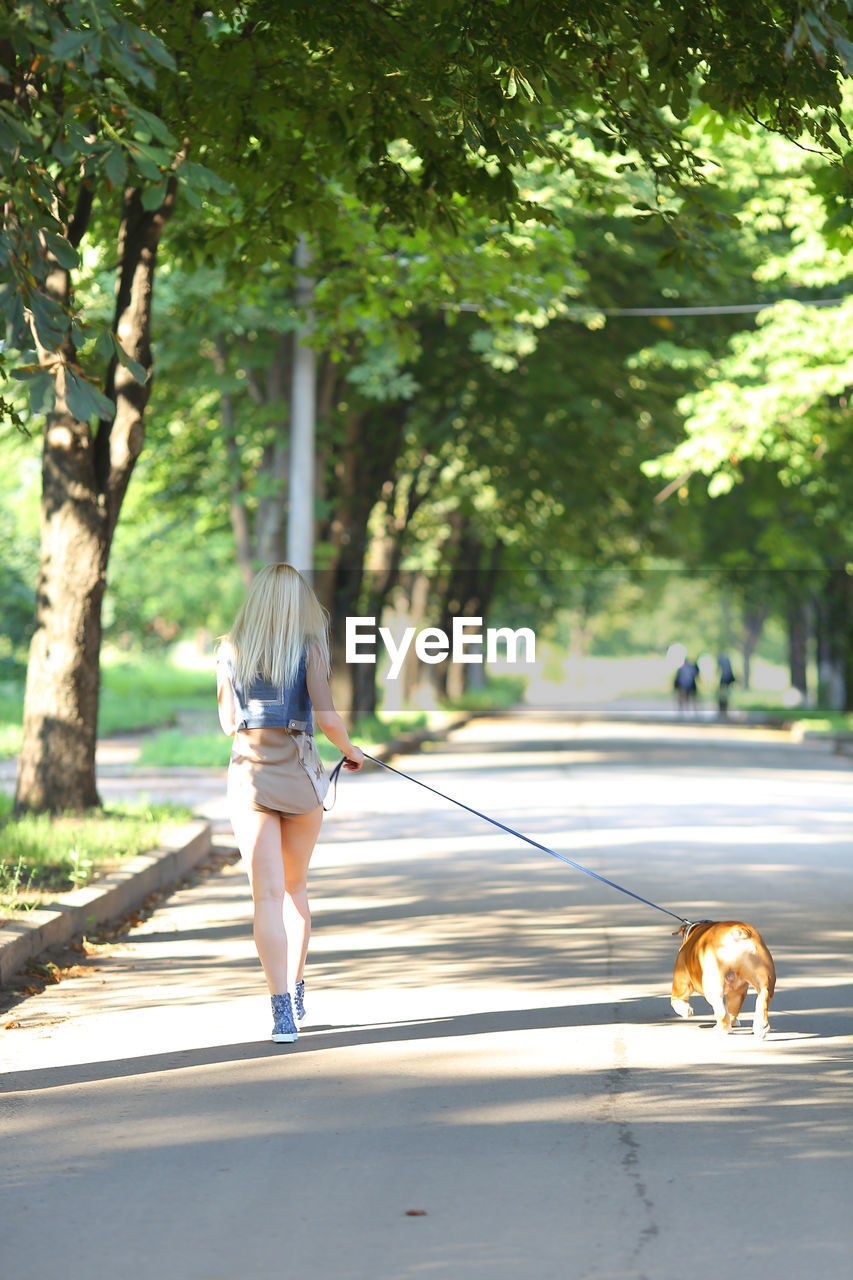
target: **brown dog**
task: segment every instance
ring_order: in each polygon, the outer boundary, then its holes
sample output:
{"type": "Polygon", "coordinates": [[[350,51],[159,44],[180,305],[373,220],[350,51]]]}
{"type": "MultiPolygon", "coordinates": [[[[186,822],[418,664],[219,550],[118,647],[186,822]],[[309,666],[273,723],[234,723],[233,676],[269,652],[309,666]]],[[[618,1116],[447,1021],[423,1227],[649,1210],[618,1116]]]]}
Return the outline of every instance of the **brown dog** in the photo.
{"type": "Polygon", "coordinates": [[[720,922],[703,921],[696,924],[685,925],[672,936],[681,935],[683,940],[675,963],[671,1000],[672,1008],[682,1017],[691,1017],[690,996],[695,992],[705,997],[712,1006],[720,1033],[729,1034],[735,1025],[748,988],[753,986],[757,993],[752,1033],[761,1039],[769,1033],[768,1007],[775,990],[775,966],[769,951],[758,931],[746,924],[734,921],[720,922]]]}

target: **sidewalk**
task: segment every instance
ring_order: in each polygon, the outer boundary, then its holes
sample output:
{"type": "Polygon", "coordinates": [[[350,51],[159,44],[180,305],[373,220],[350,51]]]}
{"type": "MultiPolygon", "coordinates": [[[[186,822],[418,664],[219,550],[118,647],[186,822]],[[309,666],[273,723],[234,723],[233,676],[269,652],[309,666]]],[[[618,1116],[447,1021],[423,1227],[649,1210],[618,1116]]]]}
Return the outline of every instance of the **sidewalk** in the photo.
{"type": "Polygon", "coordinates": [[[45,1280],[61,1267],[66,1280],[275,1280],[305,1272],[315,1280],[641,1280],[682,1280],[688,1258],[696,1277],[746,1271],[750,1280],[849,1280],[853,1029],[849,904],[853,897],[851,762],[768,729],[599,723],[514,715],[478,720],[398,767],[649,899],[699,918],[731,911],[760,926],[780,968],[768,1039],[757,1042],[747,1025],[721,1038],[703,1000],[685,1022],[668,1005],[677,942],[668,918],[379,767],[343,781],[312,865],[308,1020],[293,1045],[271,1044],[269,1000],[253,942],[251,899],[242,867],[234,861],[176,891],[113,943],[70,962],[68,978],[16,1003],[1,1035],[4,1156],[0,1176],[4,1214],[3,1271],[15,1280],[45,1280]],[[713,1231],[735,1205],[750,1204],[749,1230],[713,1231]]]}
{"type": "MultiPolygon", "coordinates": [[[[221,768],[158,767],[137,765],[144,735],[130,735],[99,741],[96,760],[99,793],[104,803],[141,799],[191,808],[197,820],[169,831],[161,847],[124,863],[121,867],[77,891],[61,895],[44,908],[0,918],[0,989],[12,985],[16,975],[49,948],[66,946],[75,935],[133,912],[150,894],[170,890],[208,859],[217,845],[234,846],[226,805],[226,770],[221,768]]],[[[709,709],[697,719],[680,717],[660,703],[632,702],[547,709],[519,705],[512,713],[517,720],[559,719],[570,722],[652,723],[705,730],[767,727],[798,743],[808,736],[812,747],[841,755],[853,755],[853,743],[844,735],[816,735],[797,733],[798,727],[767,726],[738,715],[722,722],[709,709]]],[[[451,718],[440,729],[412,731],[371,752],[377,759],[388,760],[401,753],[415,751],[424,743],[444,740],[455,729],[486,715],[465,713],[451,718]]],[[[3,759],[0,763],[0,788],[13,793],[17,762],[3,759]]]]}
{"type": "MultiPolygon", "coordinates": [[[[103,803],[143,799],[155,803],[169,803],[191,808],[198,820],[171,828],[160,847],[123,863],[120,867],[79,890],[58,896],[42,908],[0,917],[0,989],[11,985],[24,967],[50,948],[66,946],[75,935],[131,913],[151,894],[171,889],[209,858],[216,842],[234,846],[226,805],[226,769],[220,768],[151,767],[137,764],[144,736],[130,735],[99,741],[96,752],[97,787],[103,803]]],[[[438,741],[473,717],[462,713],[437,730],[419,730],[399,737],[370,753],[385,761],[400,752],[415,750],[426,741],[438,741]]],[[[3,759],[0,763],[0,788],[12,794],[15,786],[17,761],[3,759]]]]}

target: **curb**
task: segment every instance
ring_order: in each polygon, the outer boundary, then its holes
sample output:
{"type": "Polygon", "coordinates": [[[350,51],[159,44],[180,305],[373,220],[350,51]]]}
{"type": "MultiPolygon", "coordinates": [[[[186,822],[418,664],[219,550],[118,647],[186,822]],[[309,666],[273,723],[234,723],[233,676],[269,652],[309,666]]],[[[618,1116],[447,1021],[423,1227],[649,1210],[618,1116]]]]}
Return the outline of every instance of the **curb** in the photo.
{"type": "Polygon", "coordinates": [[[850,757],[853,756],[853,733],[846,731],[836,731],[836,732],[825,735],[832,745],[833,755],[850,757]]]}
{"type": "Polygon", "coordinates": [[[212,828],[209,822],[193,821],[167,830],[160,848],[135,857],[90,885],[60,896],[49,906],[5,918],[0,926],[0,987],[4,986],[31,960],[49,947],[66,944],[75,934],[131,911],[150,893],[171,886],[211,852],[212,828]]]}
{"type": "Polygon", "coordinates": [[[785,726],[792,740],[797,743],[813,746],[822,745],[830,750],[833,755],[849,757],[853,756],[853,732],[841,730],[837,731],[816,731],[805,728],[801,722],[794,721],[785,726]]]}

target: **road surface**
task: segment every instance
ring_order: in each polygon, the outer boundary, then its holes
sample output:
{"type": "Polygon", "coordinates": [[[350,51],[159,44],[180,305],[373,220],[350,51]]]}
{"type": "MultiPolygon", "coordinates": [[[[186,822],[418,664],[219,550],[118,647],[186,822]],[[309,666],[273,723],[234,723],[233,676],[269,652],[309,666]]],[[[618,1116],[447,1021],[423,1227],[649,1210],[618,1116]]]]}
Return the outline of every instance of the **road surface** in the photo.
{"type": "Polygon", "coordinates": [[[753,1280],[848,1280],[853,1239],[853,946],[853,787],[850,761],[767,732],[713,726],[588,723],[533,714],[472,723],[445,746],[394,763],[599,873],[688,918],[746,918],[764,933],[780,972],[768,1041],[755,1042],[747,1027],[719,1038],[700,998],[691,1022],[677,1020],[667,1003],[678,923],[378,768],[343,780],[313,865],[314,935],[308,973],[309,1025],[294,1047],[270,1044],[268,1004],[252,948],[244,874],[236,862],[175,893],[118,945],[88,958],[80,973],[17,1005],[2,1036],[2,1271],[9,1280],[263,1280],[300,1275],[320,1280],[676,1280],[746,1273],[753,1280]]]}

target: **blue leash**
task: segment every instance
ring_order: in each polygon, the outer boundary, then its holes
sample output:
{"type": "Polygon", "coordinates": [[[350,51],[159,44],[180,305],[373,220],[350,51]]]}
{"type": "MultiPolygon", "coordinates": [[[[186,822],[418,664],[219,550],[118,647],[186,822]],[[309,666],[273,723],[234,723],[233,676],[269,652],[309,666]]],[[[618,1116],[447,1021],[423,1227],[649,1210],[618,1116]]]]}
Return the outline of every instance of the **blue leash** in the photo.
{"type": "MultiPolygon", "coordinates": [[[[440,798],[461,808],[507,833],[516,837],[586,875],[650,907],[679,921],[682,925],[690,926],[694,923],[670,910],[661,906],[576,862],[516,830],[446,794],[413,776],[395,768],[383,761],[364,752],[366,758],[384,769],[429,791],[440,798]]],[[[338,774],[346,760],[342,759],[335,767],[330,777],[330,782],[334,783],[336,792],[338,774]]]]}

